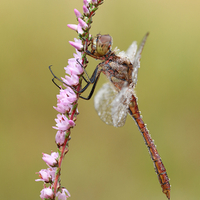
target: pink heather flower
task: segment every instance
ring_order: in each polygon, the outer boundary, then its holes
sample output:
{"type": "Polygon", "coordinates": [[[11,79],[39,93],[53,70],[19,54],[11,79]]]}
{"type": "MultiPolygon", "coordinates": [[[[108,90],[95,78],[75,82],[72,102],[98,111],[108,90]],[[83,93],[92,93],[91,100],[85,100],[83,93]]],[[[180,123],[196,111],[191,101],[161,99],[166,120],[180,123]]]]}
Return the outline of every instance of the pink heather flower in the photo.
{"type": "Polygon", "coordinates": [[[42,179],[37,179],[34,181],[43,181],[47,183],[51,182],[52,180],[50,170],[49,171],[50,168],[46,169],[43,169],[39,171],[39,177],[42,179]]]}
{"type": "Polygon", "coordinates": [[[64,92],[67,96],[67,98],[70,104],[72,104],[77,100],[77,96],[71,88],[67,87],[65,90],[65,92],[64,92]]]}
{"type": "Polygon", "coordinates": [[[62,103],[64,102],[59,102],[61,103],[57,104],[57,107],[53,106],[54,109],[59,112],[63,114],[68,113],[69,113],[72,108],[72,105],[69,105],[66,103],[67,101],[66,102],[62,103]]]}
{"type": "Polygon", "coordinates": [[[75,24],[68,24],[67,26],[73,30],[76,31],[78,31],[78,27],[77,29],[78,26],[75,24]]]}
{"type": "Polygon", "coordinates": [[[74,9],[74,12],[77,18],[78,18],[82,17],[81,13],[76,9],[74,9]]]}
{"type": "Polygon", "coordinates": [[[83,0],[84,5],[86,6],[90,5],[89,4],[87,0],[83,0]]]}
{"type": "Polygon", "coordinates": [[[68,101],[72,104],[77,100],[77,96],[73,90],[71,88],[67,87],[65,91],[67,96],[68,101]]]}
{"type": "MultiPolygon", "coordinates": [[[[75,43],[80,44],[78,45],[82,45],[82,41],[80,39],[74,38],[75,43]]],[[[82,58],[82,56],[81,52],[80,52],[76,50],[77,55],[78,54],[79,58],[82,58]],[[78,52],[79,53],[77,53],[77,52],[78,52]]]]}
{"type": "Polygon", "coordinates": [[[78,21],[80,25],[83,29],[86,29],[88,27],[87,23],[80,18],[78,18],[78,21]]]}
{"type": "Polygon", "coordinates": [[[67,84],[67,85],[76,86],[79,84],[79,77],[76,75],[73,74],[69,76],[67,75],[65,75],[65,78],[62,78],[63,82],[67,84]]]}
{"type": "Polygon", "coordinates": [[[54,194],[53,193],[52,189],[50,188],[45,188],[43,189],[42,190],[40,196],[41,199],[53,199],[54,194]]]}
{"type": "MultiPolygon", "coordinates": [[[[80,75],[84,72],[83,68],[77,61],[78,58],[79,62],[81,62],[81,58],[82,58],[81,52],[79,52],[76,48],[76,53],[72,54],[74,55],[74,58],[68,59],[68,65],[65,67],[64,67],[66,74],[72,75],[72,74],[76,75],[80,75]]],[[[81,41],[76,39],[75,41],[77,42],[81,42],[81,41]]]]}
{"type": "Polygon", "coordinates": [[[57,171],[57,167],[50,167],[52,168],[48,168],[49,172],[49,174],[51,175],[52,183],[55,179],[56,171],[57,171]]]}
{"type": "Polygon", "coordinates": [[[57,164],[57,160],[56,160],[58,157],[58,153],[52,153],[51,155],[43,153],[43,157],[42,158],[46,163],[48,166],[56,166],[57,164]]]}
{"type": "Polygon", "coordinates": [[[81,25],[79,24],[78,23],[77,28],[78,33],[82,35],[84,32],[82,29],[81,25]]]}
{"type": "Polygon", "coordinates": [[[82,50],[83,49],[83,45],[75,42],[69,41],[70,45],[71,45],[78,50],[82,50]]]}
{"type": "Polygon", "coordinates": [[[54,159],[57,159],[59,157],[59,153],[57,152],[52,152],[51,155],[54,159]]]}
{"type": "Polygon", "coordinates": [[[71,88],[68,87],[64,90],[60,90],[60,93],[61,94],[57,95],[57,107],[54,107],[54,109],[63,114],[67,112],[70,112],[72,108],[73,105],[72,104],[77,100],[77,96],[71,88]]]}
{"type": "Polygon", "coordinates": [[[97,4],[97,0],[92,0],[93,5],[94,4],[97,4]]]}
{"type": "MultiPolygon", "coordinates": [[[[79,59],[77,58],[72,58],[68,60],[68,64],[70,65],[68,65],[65,67],[64,67],[66,74],[73,75],[71,74],[77,75],[81,75],[84,71],[82,66],[78,63],[76,59],[79,59]]],[[[81,62],[80,60],[79,62],[81,62]]]]}
{"type": "Polygon", "coordinates": [[[57,145],[62,146],[64,144],[66,133],[65,131],[57,131],[57,133],[55,137],[55,140],[57,145]]]}
{"type": "Polygon", "coordinates": [[[62,187],[62,192],[58,192],[56,196],[58,197],[58,200],[65,200],[71,196],[67,189],[63,188],[62,187]]]}
{"type": "Polygon", "coordinates": [[[90,13],[88,9],[84,4],[83,6],[83,12],[87,15],[90,13]]]}
{"type": "Polygon", "coordinates": [[[58,127],[53,127],[53,128],[61,131],[65,131],[74,126],[75,124],[73,120],[69,120],[65,115],[58,114],[57,117],[58,118],[54,120],[57,122],[56,126],[58,127]]]}
{"type": "MultiPolygon", "coordinates": [[[[77,53],[72,54],[74,55],[74,59],[75,58],[78,59],[76,58],[81,59],[82,57],[82,53],[76,49],[75,48],[76,52],[77,53]]],[[[75,38],[74,40],[77,42],[80,42],[78,43],[82,44],[81,40],[75,38]]]]}

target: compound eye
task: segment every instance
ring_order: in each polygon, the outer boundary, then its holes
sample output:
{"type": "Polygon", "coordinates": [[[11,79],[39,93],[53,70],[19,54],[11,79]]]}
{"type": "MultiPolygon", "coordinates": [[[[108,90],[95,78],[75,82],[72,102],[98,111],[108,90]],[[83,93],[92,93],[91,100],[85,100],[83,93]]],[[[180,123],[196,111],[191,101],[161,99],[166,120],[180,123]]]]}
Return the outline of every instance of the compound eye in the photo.
{"type": "Polygon", "coordinates": [[[112,43],[112,37],[109,35],[98,35],[96,42],[96,50],[99,55],[103,56],[107,54],[111,49],[112,43]]]}

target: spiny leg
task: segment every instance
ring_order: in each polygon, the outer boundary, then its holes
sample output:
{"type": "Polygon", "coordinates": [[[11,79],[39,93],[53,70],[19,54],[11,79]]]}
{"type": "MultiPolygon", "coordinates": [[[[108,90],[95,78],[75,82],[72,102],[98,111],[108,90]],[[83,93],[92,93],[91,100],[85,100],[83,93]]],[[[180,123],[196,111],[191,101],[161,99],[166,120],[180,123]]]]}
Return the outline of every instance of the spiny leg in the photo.
{"type": "Polygon", "coordinates": [[[92,96],[93,94],[97,83],[101,72],[101,70],[99,70],[99,67],[100,63],[95,69],[90,79],[88,76],[89,82],[88,81],[86,85],[81,91],[80,89],[80,93],[84,92],[89,86],[91,84],[93,84],[92,88],[87,98],[81,96],[81,98],[85,100],[89,100],[92,96]]]}
{"type": "MultiPolygon", "coordinates": [[[[80,60],[76,59],[77,63],[83,68],[84,72],[85,73],[87,78],[88,78],[88,79],[91,84],[91,81],[85,68],[79,61],[80,60]]],[[[86,83],[88,83],[88,81],[84,78],[86,77],[82,76],[86,83]]]]}
{"type": "MultiPolygon", "coordinates": [[[[91,90],[87,98],[80,96],[81,98],[85,100],[89,100],[92,96],[94,92],[96,85],[98,81],[100,73],[96,78],[94,82],[91,90]]],[[[87,89],[87,88],[89,85],[87,87],[87,85],[80,91],[87,89]]]]}
{"type": "Polygon", "coordinates": [[[51,69],[51,65],[50,64],[49,69],[52,74],[54,78],[53,77],[52,81],[59,89],[63,89],[53,80],[56,79],[65,85],[69,87],[76,93],[80,94],[84,92],[89,86],[91,84],[93,84],[92,88],[87,98],[80,95],[79,97],[85,100],[89,100],[92,96],[94,92],[96,85],[97,82],[100,74],[100,71],[98,71],[98,65],[96,68],[93,73],[92,77],[90,79],[88,76],[89,82],[83,77],[83,78],[86,82],[87,83],[85,87],[79,91],[78,91],[73,87],[72,86],[67,84],[60,79],[56,76],[55,75],[52,71],[51,69]]]}
{"type": "Polygon", "coordinates": [[[51,66],[50,64],[49,69],[50,71],[53,76],[52,82],[60,89],[62,89],[54,80],[56,79],[68,87],[70,87],[75,93],[79,93],[75,88],[70,85],[67,84],[60,79],[55,75],[51,69],[52,64],[51,66]]]}

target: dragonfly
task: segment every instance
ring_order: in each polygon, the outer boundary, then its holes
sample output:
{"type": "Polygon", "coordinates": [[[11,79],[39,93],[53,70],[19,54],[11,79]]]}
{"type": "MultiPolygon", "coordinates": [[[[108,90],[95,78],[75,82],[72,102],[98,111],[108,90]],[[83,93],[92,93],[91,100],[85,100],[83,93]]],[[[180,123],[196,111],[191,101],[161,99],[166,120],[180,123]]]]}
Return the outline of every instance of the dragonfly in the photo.
{"type": "Polygon", "coordinates": [[[85,50],[86,54],[98,60],[101,60],[102,62],[98,64],[86,87],[83,88],[81,92],[83,92],[91,83],[94,84],[90,94],[89,94],[88,98],[83,99],[90,99],[94,91],[94,89],[101,73],[103,73],[108,78],[109,82],[104,84],[98,92],[94,98],[94,105],[97,112],[101,119],[107,124],[113,125],[115,127],[120,127],[124,125],[128,114],[133,118],[137,125],[143,137],[145,143],[147,147],[151,158],[154,164],[154,168],[156,173],[163,192],[169,200],[170,200],[170,185],[168,176],[165,168],[160,156],[145,124],[142,119],[138,106],[137,99],[135,92],[135,87],[137,83],[138,69],[140,68],[140,64],[141,54],[147,38],[149,34],[148,32],[144,37],[137,51],[137,43],[134,41],[130,46],[126,52],[122,51],[120,52],[116,47],[112,52],[112,37],[109,35],[103,35],[99,34],[92,40],[91,45],[91,51],[85,50]]]}
{"type": "Polygon", "coordinates": [[[61,89],[55,82],[54,79],[61,81],[65,85],[70,87],[77,93],[81,94],[87,89],[90,84],[94,84],[93,85],[88,97],[78,96],[83,99],[89,100],[93,94],[101,73],[102,73],[108,78],[109,82],[104,84],[97,93],[94,98],[94,105],[97,112],[101,119],[107,124],[112,125],[115,127],[120,127],[124,125],[128,114],[131,116],[136,123],[147,147],[151,158],[154,164],[154,168],[163,192],[169,200],[170,200],[170,187],[169,178],[163,163],[154,143],[153,139],[152,139],[139,111],[135,89],[137,82],[138,69],[140,68],[140,60],[142,51],[149,33],[147,33],[144,37],[138,49],[137,48],[137,43],[134,41],[130,46],[126,52],[122,51],[120,52],[116,47],[112,52],[112,38],[109,34],[105,35],[97,34],[97,36],[90,41],[85,41],[85,47],[84,52],[91,57],[102,61],[96,67],[91,77],[89,77],[83,65],[77,59],[77,61],[83,68],[87,77],[87,79],[83,77],[87,84],[79,91],[67,84],[54,75],[49,65],[49,69],[54,77],[51,81],[61,89]],[[91,44],[91,51],[87,50],[91,44]]]}

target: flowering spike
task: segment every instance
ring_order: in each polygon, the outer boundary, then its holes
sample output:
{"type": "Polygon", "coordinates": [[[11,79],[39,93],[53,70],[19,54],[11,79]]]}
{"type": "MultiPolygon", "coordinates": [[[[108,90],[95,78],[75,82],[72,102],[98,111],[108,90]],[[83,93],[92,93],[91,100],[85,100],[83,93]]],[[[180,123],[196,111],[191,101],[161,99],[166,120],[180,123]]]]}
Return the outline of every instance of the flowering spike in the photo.
{"type": "MultiPolygon", "coordinates": [[[[44,188],[41,192],[40,198],[45,199],[55,199],[56,197],[60,200],[66,200],[70,195],[67,189],[61,186],[61,165],[65,155],[69,151],[68,144],[70,139],[71,129],[75,126],[75,122],[77,118],[78,112],[78,107],[79,92],[81,89],[82,74],[84,73],[83,65],[85,68],[88,61],[87,62],[86,54],[83,50],[83,47],[87,47],[91,43],[92,37],[89,32],[92,21],[92,17],[95,13],[95,11],[99,5],[104,1],[102,0],[95,1],[87,0],[83,0],[83,15],[76,9],[73,9],[78,21],[78,25],[74,24],[68,24],[67,26],[71,29],[77,32],[80,39],[75,38],[73,42],[69,40],[69,42],[75,49],[74,58],[68,59],[68,65],[64,68],[66,73],[65,77],[61,79],[64,85],[64,89],[60,87],[60,92],[57,96],[57,106],[53,108],[60,113],[55,120],[57,125],[53,127],[57,132],[55,138],[56,143],[58,148],[56,152],[51,153],[51,155],[43,154],[42,158],[46,163],[49,167],[49,168],[41,170],[38,173],[40,178],[35,181],[44,181],[44,188]],[[85,44],[85,41],[88,41],[88,44],[85,44]],[[51,185],[48,187],[45,185],[47,184],[51,185]]],[[[53,79],[56,79],[55,74],[53,79]]]]}

